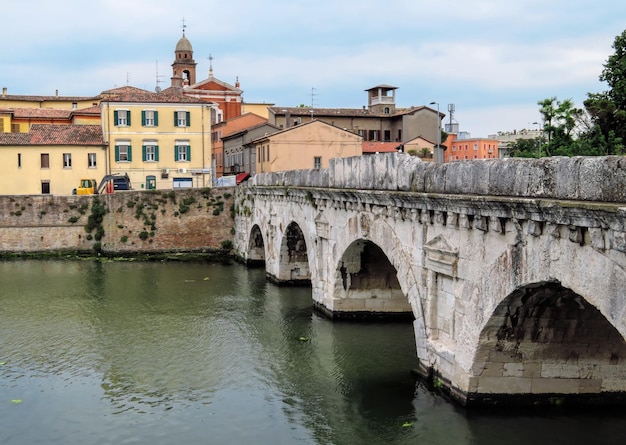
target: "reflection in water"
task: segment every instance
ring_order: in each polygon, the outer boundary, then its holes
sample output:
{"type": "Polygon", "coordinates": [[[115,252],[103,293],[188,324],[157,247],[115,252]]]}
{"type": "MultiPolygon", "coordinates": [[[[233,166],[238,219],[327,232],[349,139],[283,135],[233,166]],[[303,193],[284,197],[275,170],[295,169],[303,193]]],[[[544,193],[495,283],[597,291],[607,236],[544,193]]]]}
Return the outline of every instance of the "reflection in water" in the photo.
{"type": "Polygon", "coordinates": [[[411,324],[333,322],[313,312],[310,289],[278,287],[266,282],[264,270],[234,265],[76,261],[0,261],[0,444],[134,443],[169,444],[175,441],[188,443],[329,444],[484,444],[548,442],[553,443],[612,443],[625,434],[623,414],[615,412],[611,415],[525,412],[508,415],[484,411],[468,413],[427,390],[412,380],[410,370],[416,367],[414,336],[411,324]]]}

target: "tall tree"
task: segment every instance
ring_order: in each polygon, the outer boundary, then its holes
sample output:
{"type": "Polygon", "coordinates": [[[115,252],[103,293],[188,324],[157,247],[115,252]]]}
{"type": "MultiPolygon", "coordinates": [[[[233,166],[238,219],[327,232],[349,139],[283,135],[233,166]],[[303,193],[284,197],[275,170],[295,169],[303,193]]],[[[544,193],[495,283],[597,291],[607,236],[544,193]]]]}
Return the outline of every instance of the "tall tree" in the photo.
{"type": "Polygon", "coordinates": [[[609,57],[599,78],[608,84],[609,90],[602,93],[589,93],[584,105],[588,112],[595,127],[589,135],[603,142],[606,154],[621,154],[624,150],[623,144],[626,139],[626,30],[615,38],[613,45],[614,53],[609,57]]]}

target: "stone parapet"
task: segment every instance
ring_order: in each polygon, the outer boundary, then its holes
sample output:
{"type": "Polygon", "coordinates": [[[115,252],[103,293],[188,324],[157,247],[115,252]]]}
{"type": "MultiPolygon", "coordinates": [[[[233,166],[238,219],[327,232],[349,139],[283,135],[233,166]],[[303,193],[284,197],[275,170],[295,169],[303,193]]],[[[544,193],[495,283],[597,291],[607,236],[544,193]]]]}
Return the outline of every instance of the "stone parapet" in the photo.
{"type": "Polygon", "coordinates": [[[258,174],[249,181],[250,186],[314,187],[344,189],[406,191],[421,193],[480,195],[604,202],[626,203],[626,159],[618,156],[600,157],[553,157],[538,159],[513,158],[482,160],[469,160],[442,164],[421,162],[420,158],[401,153],[385,153],[376,155],[331,159],[329,169],[299,170],[258,174]]]}

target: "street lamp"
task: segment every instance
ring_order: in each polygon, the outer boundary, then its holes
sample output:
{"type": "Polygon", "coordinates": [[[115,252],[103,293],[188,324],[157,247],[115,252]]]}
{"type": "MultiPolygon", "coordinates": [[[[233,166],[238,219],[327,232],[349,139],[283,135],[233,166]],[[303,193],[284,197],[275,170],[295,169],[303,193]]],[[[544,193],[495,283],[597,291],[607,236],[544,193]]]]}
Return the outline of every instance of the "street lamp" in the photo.
{"type": "Polygon", "coordinates": [[[429,105],[437,105],[437,145],[434,158],[435,158],[435,162],[439,163],[443,162],[443,158],[441,148],[441,128],[440,124],[441,124],[439,107],[439,103],[434,101],[429,103],[431,104],[429,105]]]}
{"type": "Polygon", "coordinates": [[[533,125],[537,125],[538,127],[539,134],[538,143],[539,154],[539,158],[541,158],[541,150],[542,138],[542,134],[540,124],[539,122],[533,122],[533,125]]]}

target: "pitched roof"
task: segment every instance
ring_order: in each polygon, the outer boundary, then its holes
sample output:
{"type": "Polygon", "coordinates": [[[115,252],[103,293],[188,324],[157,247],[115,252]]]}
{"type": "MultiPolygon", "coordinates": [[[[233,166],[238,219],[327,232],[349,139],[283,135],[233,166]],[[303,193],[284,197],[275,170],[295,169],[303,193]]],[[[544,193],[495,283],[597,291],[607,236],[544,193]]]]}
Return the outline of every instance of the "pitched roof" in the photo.
{"type": "Polygon", "coordinates": [[[288,114],[292,117],[336,117],[373,117],[377,118],[384,117],[394,117],[413,113],[420,110],[428,110],[437,112],[426,106],[418,106],[409,108],[396,108],[394,113],[388,114],[381,112],[374,112],[365,107],[360,109],[342,108],[321,108],[299,107],[268,107],[269,112],[275,115],[284,115],[288,114]]]}
{"type": "Polygon", "coordinates": [[[69,120],[72,112],[72,110],[67,110],[44,108],[6,108],[4,109],[0,109],[0,113],[8,113],[12,114],[14,118],[19,119],[64,119],[69,120]]]}
{"type": "Polygon", "coordinates": [[[105,143],[100,125],[67,125],[45,124],[32,124],[29,133],[0,133],[0,146],[13,145],[60,145],[103,146],[105,143]]]}
{"type": "Polygon", "coordinates": [[[200,90],[213,91],[230,91],[239,94],[243,92],[241,89],[226,82],[220,80],[216,78],[211,75],[209,78],[196,83],[185,88],[186,91],[200,90]]]}
{"type": "Polygon", "coordinates": [[[267,139],[272,138],[278,135],[281,135],[288,132],[298,131],[302,128],[311,125],[321,125],[325,126],[330,127],[341,132],[349,133],[349,134],[355,136],[353,137],[361,138],[361,136],[347,130],[331,124],[322,120],[315,119],[313,120],[284,129],[281,130],[256,139],[249,143],[255,143],[267,139]]]}
{"type": "Polygon", "coordinates": [[[362,144],[362,153],[375,153],[398,152],[398,148],[402,145],[398,142],[382,142],[364,141],[362,144]]]}
{"type": "Polygon", "coordinates": [[[204,101],[184,95],[181,87],[170,87],[158,92],[153,92],[130,86],[121,87],[108,90],[101,92],[102,102],[121,102],[144,103],[205,103],[204,101]]]}
{"type": "Polygon", "coordinates": [[[14,101],[37,102],[49,101],[68,102],[73,102],[90,101],[97,100],[99,97],[87,96],[61,96],[55,95],[51,96],[37,95],[10,95],[0,94],[0,101],[6,100],[7,101],[14,101]]]}

